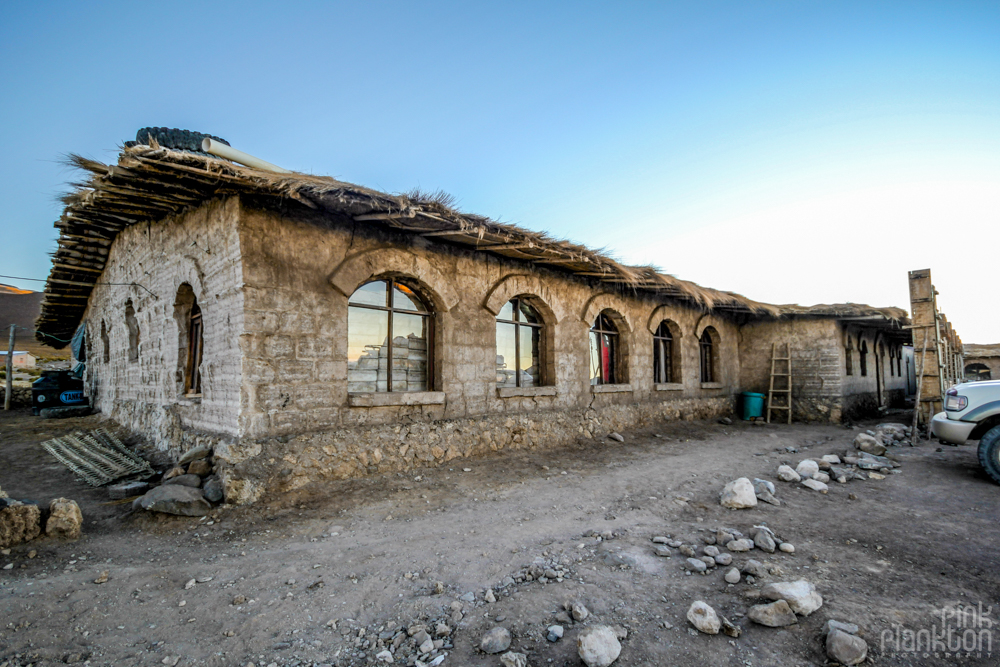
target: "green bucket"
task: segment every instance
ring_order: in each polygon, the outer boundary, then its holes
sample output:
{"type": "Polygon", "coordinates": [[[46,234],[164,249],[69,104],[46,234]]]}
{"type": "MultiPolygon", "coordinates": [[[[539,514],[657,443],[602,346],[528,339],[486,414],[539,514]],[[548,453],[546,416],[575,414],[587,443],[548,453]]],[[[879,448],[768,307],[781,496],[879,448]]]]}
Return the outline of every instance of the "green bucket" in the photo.
{"type": "Polygon", "coordinates": [[[765,395],[760,393],[746,392],[742,392],[742,420],[749,420],[763,417],[763,411],[765,395]]]}

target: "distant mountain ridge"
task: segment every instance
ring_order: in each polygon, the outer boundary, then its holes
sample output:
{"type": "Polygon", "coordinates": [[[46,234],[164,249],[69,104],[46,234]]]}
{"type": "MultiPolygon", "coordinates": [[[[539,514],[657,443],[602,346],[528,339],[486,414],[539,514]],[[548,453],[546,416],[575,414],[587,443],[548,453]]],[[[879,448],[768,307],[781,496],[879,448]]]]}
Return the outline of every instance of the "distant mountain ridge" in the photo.
{"type": "Polygon", "coordinates": [[[15,349],[28,351],[38,356],[49,357],[68,358],[68,348],[64,351],[58,351],[38,343],[34,336],[34,322],[40,313],[43,293],[26,290],[0,283],[0,348],[6,350],[8,345],[9,327],[12,323],[17,326],[15,349]]]}

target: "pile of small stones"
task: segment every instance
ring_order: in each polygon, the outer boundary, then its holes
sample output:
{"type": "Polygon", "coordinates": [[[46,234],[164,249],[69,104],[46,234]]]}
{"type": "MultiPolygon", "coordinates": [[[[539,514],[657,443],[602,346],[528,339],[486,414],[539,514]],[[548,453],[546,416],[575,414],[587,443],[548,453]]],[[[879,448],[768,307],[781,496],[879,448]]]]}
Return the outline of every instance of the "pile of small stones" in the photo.
{"type": "Polygon", "coordinates": [[[139,496],[132,505],[137,509],[187,516],[206,516],[214,504],[220,503],[225,497],[222,482],[216,474],[211,448],[202,446],[191,449],[174,464],[162,472],[159,482],[131,481],[113,485],[108,489],[112,497],[128,497],[139,496]]]}
{"type": "MultiPolygon", "coordinates": [[[[687,559],[682,564],[689,574],[698,573],[705,574],[710,570],[719,566],[729,566],[733,564],[733,553],[747,553],[756,548],[771,554],[777,550],[786,553],[795,553],[794,545],[780,538],[767,525],[754,525],[746,535],[736,529],[720,527],[702,536],[703,545],[687,544],[668,535],[659,535],[651,537],[655,555],[668,558],[678,553],[687,559]]],[[[747,575],[747,583],[753,583],[755,577],[768,572],[758,561],[751,559],[743,567],[743,573],[747,575]]],[[[728,583],[735,584],[741,580],[741,572],[735,566],[726,571],[725,579],[728,583]]],[[[780,569],[776,565],[771,567],[776,571],[780,569]]]]}

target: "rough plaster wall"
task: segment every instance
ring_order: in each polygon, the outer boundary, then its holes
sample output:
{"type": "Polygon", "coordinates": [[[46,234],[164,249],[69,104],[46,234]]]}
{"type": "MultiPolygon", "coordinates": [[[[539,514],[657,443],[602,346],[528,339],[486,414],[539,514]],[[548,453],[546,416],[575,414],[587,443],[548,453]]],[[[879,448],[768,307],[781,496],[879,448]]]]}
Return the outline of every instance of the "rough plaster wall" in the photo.
{"type": "Polygon", "coordinates": [[[772,344],[777,344],[779,355],[783,354],[786,342],[790,345],[792,361],[792,395],[793,419],[807,421],[824,421],[839,422],[841,418],[842,377],[844,373],[843,354],[836,322],[832,320],[782,320],[747,324],[742,327],[740,334],[740,382],[742,390],[761,393],[767,395],[770,381],[772,344]]]}
{"type": "Polygon", "coordinates": [[[588,322],[581,319],[594,293],[589,286],[521,263],[489,257],[378,230],[367,224],[329,227],[245,207],[239,221],[245,286],[245,330],[240,339],[244,376],[241,400],[240,434],[252,439],[292,435],[346,427],[554,410],[574,410],[680,399],[729,399],[740,375],[734,323],[684,307],[663,307],[657,315],[675,320],[681,331],[683,391],[654,391],[652,379],[652,337],[648,321],[659,304],[615,296],[598,297],[594,304],[612,305],[625,317],[631,330],[623,333],[631,392],[593,393],[588,381],[588,322]],[[446,312],[436,303],[436,389],[446,394],[444,405],[365,407],[349,407],[346,382],[347,358],[347,297],[329,283],[345,259],[368,251],[377,251],[365,260],[378,267],[380,253],[396,253],[415,258],[410,276],[425,284],[434,295],[457,294],[457,302],[446,312]],[[483,306],[486,298],[502,279],[514,273],[543,279],[545,304],[552,326],[556,396],[498,398],[495,388],[495,316],[483,306]],[[698,335],[710,323],[721,336],[719,372],[721,388],[702,388],[698,373],[698,335]]]}
{"type": "Polygon", "coordinates": [[[143,433],[165,447],[191,441],[190,432],[237,436],[241,369],[238,337],[243,328],[243,302],[238,229],[238,200],[215,201],[185,215],[172,217],[151,225],[136,225],[123,230],[110,248],[108,264],[92,294],[85,317],[88,328],[89,357],[86,384],[94,405],[127,427],[143,433]],[[203,397],[199,400],[182,399],[177,377],[179,329],[174,317],[174,304],[179,286],[186,282],[191,285],[202,310],[204,320],[202,378],[203,397]],[[128,300],[133,303],[139,330],[139,360],[129,361],[125,307],[128,300]],[[101,328],[102,318],[106,324],[109,362],[105,363],[101,328]]]}

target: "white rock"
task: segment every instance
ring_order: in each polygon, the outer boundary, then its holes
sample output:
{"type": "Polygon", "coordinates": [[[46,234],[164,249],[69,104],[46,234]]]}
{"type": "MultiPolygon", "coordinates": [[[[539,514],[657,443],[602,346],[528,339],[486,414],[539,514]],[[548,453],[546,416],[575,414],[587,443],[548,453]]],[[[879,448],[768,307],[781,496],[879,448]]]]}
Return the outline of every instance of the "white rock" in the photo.
{"type": "Polygon", "coordinates": [[[388,650],[383,650],[375,656],[377,660],[381,662],[392,663],[394,658],[392,653],[388,650]]]}
{"type": "Polygon", "coordinates": [[[621,652],[621,645],[613,629],[605,625],[596,625],[583,630],[578,637],[577,641],[578,653],[582,661],[589,667],[607,667],[616,661],[621,652]]]}
{"type": "Polygon", "coordinates": [[[783,552],[788,553],[795,553],[795,546],[788,542],[784,542],[779,545],[779,549],[783,552]]]}
{"type": "Polygon", "coordinates": [[[735,552],[744,552],[749,551],[753,548],[754,544],[750,539],[742,538],[730,542],[725,545],[728,550],[735,552]]]}
{"type": "Polygon", "coordinates": [[[720,496],[720,504],[724,507],[737,509],[753,507],[757,506],[757,500],[753,486],[749,479],[745,477],[741,477],[731,482],[725,486],[720,496]]]}
{"type": "Polygon", "coordinates": [[[828,657],[832,660],[843,665],[853,666],[864,662],[867,655],[867,643],[861,638],[838,629],[832,629],[826,637],[826,649],[828,657]]]}
{"type": "Polygon", "coordinates": [[[527,655],[519,652],[510,651],[500,656],[502,667],[527,667],[528,663],[527,659],[527,655]]]}
{"type": "Polygon", "coordinates": [[[700,632],[708,634],[718,634],[721,628],[722,624],[717,614],[713,608],[703,601],[695,601],[690,607],[687,613],[687,618],[700,632]]]}
{"type": "Polygon", "coordinates": [[[761,596],[773,600],[783,599],[787,601],[791,609],[796,613],[803,616],[807,616],[821,607],[823,602],[822,597],[811,582],[802,579],[792,582],[779,582],[768,584],[761,589],[761,596]]]}
{"type": "Polygon", "coordinates": [[[828,485],[822,482],[818,481],[814,479],[806,479],[801,482],[802,485],[819,492],[824,493],[828,492],[828,485]]]}
{"type": "Polygon", "coordinates": [[[789,466],[785,465],[780,465],[777,471],[777,476],[781,481],[790,482],[796,482],[801,480],[801,476],[793,469],[789,466]]]}
{"type": "Polygon", "coordinates": [[[714,557],[717,564],[725,566],[731,564],[733,559],[731,554],[727,553],[721,553],[714,557]]]}
{"type": "Polygon", "coordinates": [[[806,459],[801,461],[796,468],[796,472],[802,477],[808,478],[810,477],[819,471],[819,467],[815,460],[806,459]]]}
{"type": "Polygon", "coordinates": [[[728,570],[724,576],[725,581],[729,583],[734,584],[738,583],[741,579],[741,574],[737,568],[733,567],[729,571],[728,570]]]}
{"type": "Polygon", "coordinates": [[[720,554],[720,551],[718,547],[714,545],[708,545],[703,548],[703,552],[706,556],[710,556],[714,558],[716,556],[720,554]]]}
{"type": "Polygon", "coordinates": [[[822,460],[832,464],[840,464],[841,460],[839,456],[835,455],[823,455],[822,460]]]}
{"type": "Polygon", "coordinates": [[[824,472],[816,472],[812,477],[814,480],[825,483],[830,483],[830,475],[824,472]]]}

